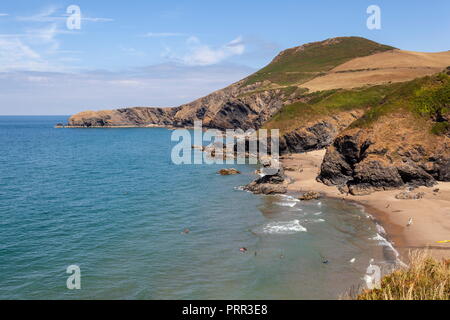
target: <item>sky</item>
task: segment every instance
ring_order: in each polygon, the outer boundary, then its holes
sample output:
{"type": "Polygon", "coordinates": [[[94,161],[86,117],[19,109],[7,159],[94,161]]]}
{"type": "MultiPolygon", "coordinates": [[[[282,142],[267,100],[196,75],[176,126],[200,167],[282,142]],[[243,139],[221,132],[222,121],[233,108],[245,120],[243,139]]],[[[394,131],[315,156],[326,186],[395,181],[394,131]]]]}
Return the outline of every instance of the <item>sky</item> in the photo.
{"type": "Polygon", "coordinates": [[[68,115],[87,110],[109,109],[133,106],[176,106],[191,101],[243,78],[269,63],[282,50],[306,43],[338,36],[360,36],[406,50],[433,52],[450,50],[450,0],[423,1],[355,0],[340,1],[324,0],[258,0],[166,0],[140,0],[126,1],[96,0],[44,1],[14,0],[0,3],[0,115],[68,115]],[[371,30],[365,24],[370,15],[366,9],[371,5],[377,5],[381,11],[381,29],[371,30]],[[74,14],[73,5],[80,9],[79,29],[74,14]]]}

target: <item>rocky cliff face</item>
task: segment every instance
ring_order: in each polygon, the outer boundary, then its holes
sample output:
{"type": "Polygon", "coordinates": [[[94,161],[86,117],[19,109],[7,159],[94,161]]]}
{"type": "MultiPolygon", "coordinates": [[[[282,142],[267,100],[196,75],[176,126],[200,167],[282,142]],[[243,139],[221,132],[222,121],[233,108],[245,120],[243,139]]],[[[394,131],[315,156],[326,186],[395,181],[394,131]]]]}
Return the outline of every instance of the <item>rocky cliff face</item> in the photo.
{"type": "Polygon", "coordinates": [[[128,108],[112,110],[98,111],[97,112],[89,111],[81,112],[69,118],[69,126],[78,127],[106,127],[129,126],[146,126],[151,124],[155,125],[166,126],[173,124],[173,117],[178,108],[158,108],[137,107],[133,108],[128,108]]]}
{"type": "Polygon", "coordinates": [[[203,121],[203,126],[207,128],[216,128],[221,130],[239,128],[246,130],[251,128],[257,129],[284,105],[284,101],[287,97],[282,90],[273,89],[257,91],[256,89],[264,84],[256,84],[242,88],[241,81],[226,88],[187,104],[174,108],[161,108],[141,107],[112,110],[82,112],[70,117],[68,124],[74,127],[141,126],[151,126],[155,125],[164,126],[189,127],[194,126],[194,121],[199,120],[203,121]]]}
{"type": "Polygon", "coordinates": [[[421,130],[413,124],[416,119],[398,113],[395,117],[387,117],[379,121],[370,129],[353,128],[346,130],[337,137],[328,149],[323,161],[318,179],[328,185],[337,185],[343,187],[353,194],[365,194],[373,191],[397,188],[407,185],[412,186],[432,186],[438,181],[450,181],[450,139],[444,135],[433,135],[428,133],[429,127],[425,125],[421,130]]]}
{"type": "Polygon", "coordinates": [[[298,153],[322,149],[332,144],[333,140],[339,133],[350,125],[355,120],[362,116],[363,112],[362,110],[354,110],[350,112],[343,112],[330,116],[324,116],[301,126],[297,129],[285,133],[280,139],[280,154],[291,153],[298,153]]]}
{"type": "Polygon", "coordinates": [[[207,96],[185,105],[180,106],[178,111],[174,114],[174,121],[177,125],[192,126],[195,120],[202,120],[204,128],[231,129],[239,128],[246,130],[251,128],[257,129],[284,105],[285,95],[282,90],[273,89],[263,90],[257,90],[265,85],[260,83],[249,86],[242,86],[242,80],[222,90],[217,91],[207,96]]]}

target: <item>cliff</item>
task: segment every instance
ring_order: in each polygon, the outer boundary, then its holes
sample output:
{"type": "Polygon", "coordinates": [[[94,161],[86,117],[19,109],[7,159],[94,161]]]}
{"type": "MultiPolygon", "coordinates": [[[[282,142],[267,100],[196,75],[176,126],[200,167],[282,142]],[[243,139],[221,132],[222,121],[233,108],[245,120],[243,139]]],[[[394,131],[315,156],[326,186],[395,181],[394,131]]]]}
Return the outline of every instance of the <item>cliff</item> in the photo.
{"type": "Polygon", "coordinates": [[[383,52],[394,48],[362,38],[354,37],[342,37],[308,44],[283,51],[267,66],[249,77],[207,96],[170,110],[157,108],[130,108],[114,110],[82,112],[73,116],[69,119],[69,126],[85,127],[100,126],[118,126],[127,125],[144,126],[153,125],[192,126],[195,120],[202,120],[206,127],[222,129],[233,128],[258,128],[285,105],[299,98],[300,94],[308,89],[299,87],[305,82],[320,76],[341,64],[356,58],[383,52]]]}
{"type": "Polygon", "coordinates": [[[353,194],[361,194],[379,190],[383,190],[402,187],[406,185],[413,186],[433,186],[436,181],[450,181],[450,76],[444,73],[429,77],[421,78],[399,85],[381,102],[339,134],[328,149],[321,167],[321,172],[318,179],[327,185],[337,185],[346,188],[353,194]]]}

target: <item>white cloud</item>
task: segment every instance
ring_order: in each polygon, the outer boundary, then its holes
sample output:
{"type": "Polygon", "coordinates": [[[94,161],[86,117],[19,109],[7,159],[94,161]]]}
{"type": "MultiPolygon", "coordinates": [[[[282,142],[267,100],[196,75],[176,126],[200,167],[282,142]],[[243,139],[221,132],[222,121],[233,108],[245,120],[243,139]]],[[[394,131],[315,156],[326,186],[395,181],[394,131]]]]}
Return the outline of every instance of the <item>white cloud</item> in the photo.
{"type": "Polygon", "coordinates": [[[9,14],[7,13],[0,13],[0,17],[9,16],[9,14]]]}
{"type": "Polygon", "coordinates": [[[0,71],[3,72],[7,71],[24,70],[43,70],[48,66],[38,53],[33,50],[27,45],[23,43],[20,39],[16,38],[0,38],[0,71]]]}
{"type": "Polygon", "coordinates": [[[52,22],[56,20],[61,20],[66,18],[62,17],[57,17],[51,16],[57,11],[57,7],[47,7],[40,12],[34,15],[30,16],[21,16],[17,17],[18,22],[19,21],[40,22],[52,22]]]}
{"type": "Polygon", "coordinates": [[[60,43],[55,37],[60,33],[64,33],[67,31],[59,30],[55,22],[42,28],[36,28],[28,30],[21,34],[0,34],[0,72],[11,71],[67,71],[69,67],[66,61],[59,59],[59,55],[64,53],[64,58],[70,59],[69,54],[74,53],[69,51],[60,50],[60,43]]]}
{"type": "Polygon", "coordinates": [[[75,52],[70,52],[66,50],[61,50],[61,44],[58,35],[63,34],[76,34],[77,31],[67,30],[65,23],[67,17],[57,15],[58,11],[56,7],[49,7],[34,15],[26,17],[15,17],[23,25],[23,29],[22,33],[8,34],[0,34],[0,72],[11,71],[51,71],[66,72],[73,68],[73,62],[78,61],[71,55],[75,52]]]}
{"type": "Polygon", "coordinates": [[[202,44],[198,38],[194,37],[190,37],[186,40],[189,47],[189,52],[183,56],[181,60],[188,65],[199,66],[204,66],[216,64],[221,62],[233,56],[239,55],[243,54],[245,50],[245,46],[241,35],[235,39],[217,48],[213,48],[208,45],[202,44]]]}

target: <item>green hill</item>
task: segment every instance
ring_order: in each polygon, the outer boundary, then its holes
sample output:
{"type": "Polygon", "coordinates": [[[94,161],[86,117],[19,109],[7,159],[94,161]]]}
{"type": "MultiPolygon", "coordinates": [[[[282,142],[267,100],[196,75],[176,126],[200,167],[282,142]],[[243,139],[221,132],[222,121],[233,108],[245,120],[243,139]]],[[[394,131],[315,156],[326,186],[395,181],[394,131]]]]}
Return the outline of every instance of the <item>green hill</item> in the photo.
{"type": "Polygon", "coordinates": [[[326,72],[341,64],[358,57],[366,56],[385,51],[394,49],[393,47],[380,44],[364,38],[358,37],[340,37],[318,42],[314,42],[282,51],[270,64],[247,78],[242,86],[244,86],[267,80],[280,85],[297,84],[301,84],[326,72]]]}

